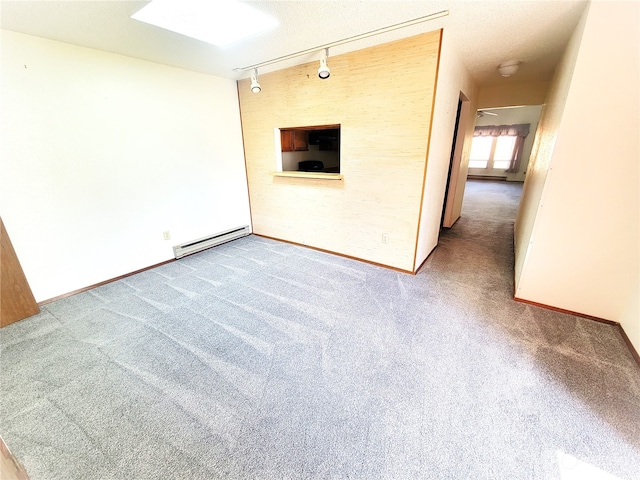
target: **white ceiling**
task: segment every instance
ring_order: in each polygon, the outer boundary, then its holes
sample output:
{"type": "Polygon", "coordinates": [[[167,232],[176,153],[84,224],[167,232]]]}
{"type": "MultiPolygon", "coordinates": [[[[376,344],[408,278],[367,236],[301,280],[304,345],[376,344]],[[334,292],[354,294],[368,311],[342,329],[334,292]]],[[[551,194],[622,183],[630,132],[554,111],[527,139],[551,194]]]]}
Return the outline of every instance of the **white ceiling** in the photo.
{"type": "MultiPolygon", "coordinates": [[[[398,1],[389,0],[297,1],[260,0],[246,2],[279,18],[280,26],[272,31],[223,48],[213,46],[131,19],[131,15],[149,1],[4,1],[0,3],[1,27],[5,29],[233,79],[248,77],[249,72],[235,72],[234,68],[248,66],[445,10],[451,11],[446,17],[339,46],[330,49],[330,56],[441,28],[450,36],[465,63],[479,85],[485,86],[511,82],[546,80],[550,78],[586,4],[585,0],[444,0],[398,1]],[[520,71],[511,78],[501,78],[496,69],[498,63],[516,58],[522,62],[520,71]]],[[[263,73],[319,59],[319,55],[314,53],[259,69],[263,73]]]]}

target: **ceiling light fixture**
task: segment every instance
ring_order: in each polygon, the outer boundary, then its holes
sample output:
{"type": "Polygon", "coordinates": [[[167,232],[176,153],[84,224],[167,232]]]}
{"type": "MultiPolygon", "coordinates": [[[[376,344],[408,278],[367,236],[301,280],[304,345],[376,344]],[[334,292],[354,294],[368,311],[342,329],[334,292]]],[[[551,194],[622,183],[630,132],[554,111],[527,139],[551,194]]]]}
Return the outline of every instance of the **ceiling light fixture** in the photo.
{"type": "Polygon", "coordinates": [[[321,79],[325,79],[329,78],[330,74],[330,70],[327,64],[328,48],[321,51],[320,66],[318,69],[318,77],[321,79]]]}
{"type": "Polygon", "coordinates": [[[504,62],[499,65],[498,68],[499,73],[504,77],[508,77],[514,74],[518,71],[520,61],[514,60],[509,60],[511,61],[504,62]]]}
{"type": "Polygon", "coordinates": [[[252,93],[256,94],[261,92],[261,87],[257,79],[258,73],[257,69],[258,68],[254,69],[254,72],[251,77],[251,83],[250,88],[252,93]]]}

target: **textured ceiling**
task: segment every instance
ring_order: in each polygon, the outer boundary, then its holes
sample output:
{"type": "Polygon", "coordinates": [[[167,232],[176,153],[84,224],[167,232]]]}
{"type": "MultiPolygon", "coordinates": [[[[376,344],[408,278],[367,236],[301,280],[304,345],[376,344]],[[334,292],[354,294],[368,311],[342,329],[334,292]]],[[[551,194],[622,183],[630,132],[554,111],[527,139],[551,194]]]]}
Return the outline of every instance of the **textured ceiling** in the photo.
{"type": "MultiPolygon", "coordinates": [[[[281,25],[277,29],[223,48],[213,46],[131,19],[131,15],[145,5],[148,1],[1,1],[1,27],[5,29],[233,79],[247,77],[249,72],[238,73],[233,69],[255,64],[445,10],[451,11],[446,17],[339,46],[330,49],[330,56],[441,28],[450,36],[468,69],[480,85],[494,85],[506,82],[546,80],[550,78],[586,4],[583,0],[538,0],[534,1],[494,0],[375,1],[371,0],[327,1],[285,1],[262,0],[246,2],[277,17],[281,25]],[[500,77],[496,70],[497,64],[510,59],[519,59],[522,63],[519,73],[509,78],[500,77]]],[[[319,59],[315,53],[259,69],[263,73],[319,59]]]]}

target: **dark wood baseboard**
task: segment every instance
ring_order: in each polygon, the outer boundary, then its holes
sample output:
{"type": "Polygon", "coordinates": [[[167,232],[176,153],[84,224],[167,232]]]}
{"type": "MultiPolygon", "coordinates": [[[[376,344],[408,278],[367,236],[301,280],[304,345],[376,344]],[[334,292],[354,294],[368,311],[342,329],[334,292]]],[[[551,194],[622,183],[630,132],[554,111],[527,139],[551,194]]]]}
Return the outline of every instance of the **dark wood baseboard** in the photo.
{"type": "Polygon", "coordinates": [[[437,244],[436,246],[433,250],[429,253],[422,263],[414,270],[416,271],[412,273],[416,274],[420,271],[427,261],[431,255],[431,253],[437,248],[437,244]]]}
{"type": "Polygon", "coordinates": [[[253,235],[264,238],[307,248],[325,253],[339,256],[353,260],[388,269],[403,273],[415,275],[416,272],[378,263],[352,256],[320,248],[302,244],[295,242],[286,240],[257,233],[253,232],[253,235]]]}
{"type": "Polygon", "coordinates": [[[39,302],[38,303],[39,307],[40,306],[80,293],[111,283],[136,274],[159,267],[166,264],[176,261],[176,259],[171,259],[166,261],[162,262],[113,278],[88,286],[39,302]]]}
{"type": "MultiPolygon", "coordinates": [[[[139,273],[167,264],[176,261],[176,259],[172,259],[159,263],[110,279],[91,285],[45,300],[38,303],[39,307],[55,301],[102,286],[139,273]]],[[[415,275],[416,272],[409,271],[386,265],[377,263],[351,256],[302,244],[260,234],[252,233],[254,235],[260,237],[283,242],[331,254],[340,256],[367,263],[373,265],[389,269],[403,273],[415,275]]]]}
{"type": "Polygon", "coordinates": [[[640,368],[640,356],[624,330],[621,324],[618,322],[597,317],[581,313],[555,307],[519,298],[514,296],[514,300],[518,302],[554,311],[584,318],[589,320],[607,324],[616,327],[619,331],[632,356],[640,368]]]}
{"type": "Polygon", "coordinates": [[[468,175],[466,180],[495,181],[513,183],[524,183],[524,181],[522,180],[508,180],[508,177],[494,176],[472,175],[468,175]]]}
{"type": "Polygon", "coordinates": [[[611,325],[619,325],[619,323],[614,321],[605,319],[598,317],[592,316],[582,313],[564,309],[543,304],[519,298],[514,296],[515,301],[550,310],[575,316],[611,325]]]}
{"type": "Polygon", "coordinates": [[[628,348],[635,360],[638,365],[639,367],[640,365],[640,355],[634,346],[624,330],[621,324],[617,323],[618,328],[620,333],[628,348]]]}
{"type": "Polygon", "coordinates": [[[453,228],[460,219],[462,216],[463,215],[459,215],[456,219],[451,225],[452,226],[447,227],[443,226],[440,228],[444,228],[449,229],[453,228]]]}
{"type": "Polygon", "coordinates": [[[437,243],[433,249],[432,249],[424,260],[413,273],[416,274],[420,271],[427,261],[435,251],[437,249],[438,245],[437,243]]]}
{"type": "Polygon", "coordinates": [[[507,181],[507,177],[498,176],[480,175],[468,175],[467,178],[469,180],[482,180],[501,181],[507,181]]]}

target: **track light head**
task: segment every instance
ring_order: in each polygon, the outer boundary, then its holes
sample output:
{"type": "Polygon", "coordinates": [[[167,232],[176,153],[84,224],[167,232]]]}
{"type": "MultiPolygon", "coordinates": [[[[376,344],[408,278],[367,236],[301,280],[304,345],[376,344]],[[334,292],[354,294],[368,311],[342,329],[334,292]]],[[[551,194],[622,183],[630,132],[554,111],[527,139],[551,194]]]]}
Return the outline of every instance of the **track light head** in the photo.
{"type": "Polygon", "coordinates": [[[251,77],[251,84],[250,86],[251,92],[255,94],[260,93],[261,89],[261,87],[259,83],[258,84],[257,76],[258,74],[257,69],[254,69],[254,72],[251,77]]]}
{"type": "Polygon", "coordinates": [[[320,66],[318,69],[318,77],[321,79],[325,79],[329,78],[330,74],[330,70],[327,64],[328,48],[324,50],[323,50],[321,54],[320,62],[320,66]]]}

